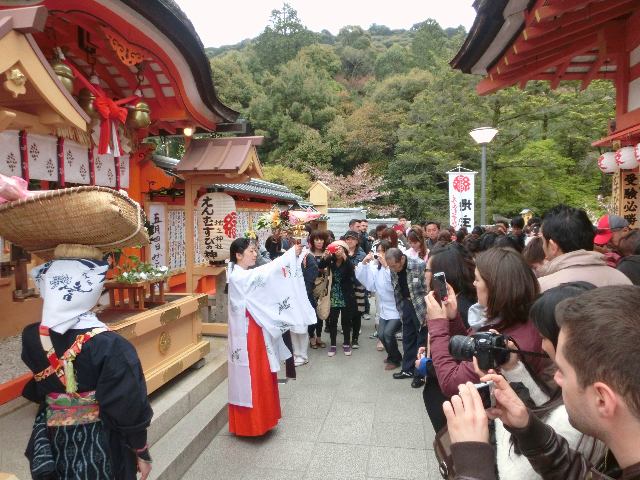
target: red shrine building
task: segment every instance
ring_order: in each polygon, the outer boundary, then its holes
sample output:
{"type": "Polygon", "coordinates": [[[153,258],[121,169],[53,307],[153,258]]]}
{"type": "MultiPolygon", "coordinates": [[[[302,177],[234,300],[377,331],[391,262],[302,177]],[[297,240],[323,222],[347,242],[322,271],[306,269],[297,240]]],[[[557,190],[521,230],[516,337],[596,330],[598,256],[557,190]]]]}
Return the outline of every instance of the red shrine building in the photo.
{"type": "Polygon", "coordinates": [[[599,158],[599,167],[605,173],[612,174],[612,197],[618,213],[628,219],[632,226],[639,226],[637,214],[639,190],[637,172],[640,156],[640,148],[635,148],[640,142],[640,27],[640,1],[634,0],[477,0],[473,3],[478,15],[463,45],[451,63],[452,67],[463,72],[484,76],[476,88],[480,95],[486,95],[511,86],[525,87],[529,80],[547,80],[555,90],[563,80],[579,81],[583,90],[595,79],[605,79],[614,82],[616,90],[616,119],[610,126],[609,135],[601,139],[593,139],[593,146],[609,150],[599,158]]]}

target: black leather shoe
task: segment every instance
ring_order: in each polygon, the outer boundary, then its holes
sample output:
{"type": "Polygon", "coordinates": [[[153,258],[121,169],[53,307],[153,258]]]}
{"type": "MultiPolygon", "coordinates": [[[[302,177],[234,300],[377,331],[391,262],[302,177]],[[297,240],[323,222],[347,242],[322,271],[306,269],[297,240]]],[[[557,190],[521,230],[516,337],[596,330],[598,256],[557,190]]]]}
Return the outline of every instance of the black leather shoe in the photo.
{"type": "Polygon", "coordinates": [[[396,379],[404,379],[413,378],[413,374],[405,371],[401,371],[393,374],[393,378],[396,379]]]}
{"type": "Polygon", "coordinates": [[[425,383],[424,379],[423,379],[420,377],[414,377],[413,382],[412,380],[411,387],[414,388],[418,388],[422,387],[425,383]]]}

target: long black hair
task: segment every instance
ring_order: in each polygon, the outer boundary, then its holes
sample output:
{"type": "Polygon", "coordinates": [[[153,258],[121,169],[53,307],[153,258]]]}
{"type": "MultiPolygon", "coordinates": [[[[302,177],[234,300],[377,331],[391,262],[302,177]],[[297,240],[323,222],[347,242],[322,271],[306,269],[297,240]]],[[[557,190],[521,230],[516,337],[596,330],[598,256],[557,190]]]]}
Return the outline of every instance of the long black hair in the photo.
{"type": "MultiPolygon", "coordinates": [[[[430,254],[430,267],[433,272],[444,272],[448,283],[453,287],[455,294],[463,294],[471,300],[476,301],[477,297],[476,289],[474,283],[475,264],[472,256],[463,245],[456,242],[452,242],[442,246],[434,247],[430,254]]],[[[429,288],[433,289],[432,284],[429,288]]]]}
{"type": "Polygon", "coordinates": [[[546,291],[534,302],[529,311],[529,317],[536,328],[543,337],[551,341],[555,349],[557,345],[560,328],[556,321],[555,310],[557,305],[563,300],[577,296],[585,292],[597,288],[593,284],[583,281],[575,281],[561,284],[546,291]]]}

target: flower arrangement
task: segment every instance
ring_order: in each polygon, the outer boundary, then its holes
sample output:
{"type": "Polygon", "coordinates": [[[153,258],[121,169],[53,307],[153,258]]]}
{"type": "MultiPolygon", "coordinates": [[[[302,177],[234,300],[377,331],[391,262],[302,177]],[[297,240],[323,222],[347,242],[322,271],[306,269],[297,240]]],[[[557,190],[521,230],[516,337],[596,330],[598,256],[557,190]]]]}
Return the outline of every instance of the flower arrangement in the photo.
{"type": "Polygon", "coordinates": [[[317,219],[322,214],[308,210],[281,210],[275,207],[273,210],[262,215],[258,219],[256,226],[256,230],[267,229],[280,229],[289,231],[295,236],[302,236],[304,233],[304,223],[317,219]]]}
{"type": "Polygon", "coordinates": [[[120,273],[115,279],[116,282],[123,283],[135,283],[149,281],[155,282],[163,280],[169,276],[169,270],[167,266],[163,266],[157,267],[147,262],[141,262],[139,257],[134,255],[127,256],[128,261],[121,266],[116,267],[120,273]]]}

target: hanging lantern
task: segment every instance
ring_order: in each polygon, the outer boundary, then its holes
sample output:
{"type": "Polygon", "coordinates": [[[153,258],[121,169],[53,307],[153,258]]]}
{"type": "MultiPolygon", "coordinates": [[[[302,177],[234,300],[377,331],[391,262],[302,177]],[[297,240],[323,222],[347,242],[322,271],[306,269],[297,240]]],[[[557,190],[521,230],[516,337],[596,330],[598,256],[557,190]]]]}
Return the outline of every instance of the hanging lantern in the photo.
{"type": "Polygon", "coordinates": [[[626,170],[635,169],[638,165],[638,160],[636,156],[634,147],[629,146],[618,149],[615,156],[616,162],[620,169],[626,170]]]}
{"type": "Polygon", "coordinates": [[[74,83],[75,77],[70,67],[63,63],[59,58],[55,58],[51,63],[52,68],[57,77],[69,93],[73,93],[74,83]]]}
{"type": "Polygon", "coordinates": [[[640,143],[635,146],[634,151],[636,158],[636,159],[638,162],[639,165],[640,163],[640,143]]]}
{"type": "Polygon", "coordinates": [[[139,100],[133,107],[129,109],[126,122],[127,126],[136,129],[147,128],[151,124],[150,109],[149,105],[145,101],[139,100]]]}
{"type": "Polygon", "coordinates": [[[619,170],[619,166],[616,161],[616,152],[606,152],[600,156],[598,160],[598,165],[601,171],[606,174],[614,173],[619,170]]]}

